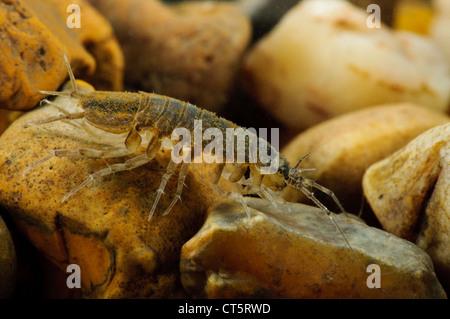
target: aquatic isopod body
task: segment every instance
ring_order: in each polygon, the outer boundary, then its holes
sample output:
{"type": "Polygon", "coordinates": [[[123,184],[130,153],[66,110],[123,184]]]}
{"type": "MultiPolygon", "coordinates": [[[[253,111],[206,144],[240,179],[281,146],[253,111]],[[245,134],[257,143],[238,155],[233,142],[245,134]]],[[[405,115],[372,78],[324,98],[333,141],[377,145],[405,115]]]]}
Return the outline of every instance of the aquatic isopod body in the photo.
{"type": "MultiPolygon", "coordinates": [[[[156,94],[141,92],[136,93],[95,91],[83,93],[77,89],[76,82],[68,61],[65,57],[72,88],[72,92],[60,92],[40,91],[44,94],[68,96],[76,100],[83,111],[70,114],[65,112],[59,115],[27,122],[26,126],[48,123],[52,121],[81,119],[90,125],[104,131],[117,134],[127,134],[124,144],[109,150],[87,149],[77,149],[55,150],[43,158],[27,167],[23,174],[54,156],[65,157],[111,158],[132,155],[143,144],[142,134],[146,132],[152,133],[145,152],[120,163],[111,165],[92,174],[62,199],[64,201],[95,179],[114,173],[133,169],[148,163],[154,159],[161,147],[163,139],[171,136],[174,130],[181,127],[194,134],[198,128],[195,123],[201,121],[201,133],[213,127],[225,136],[229,129],[242,130],[239,126],[206,110],[176,99],[156,94]]],[[[243,196],[253,194],[268,200],[275,206],[284,202],[277,193],[288,185],[300,190],[331,218],[355,257],[359,261],[341,229],[328,209],[313,195],[312,188],[318,189],[332,197],[340,209],[344,210],[333,192],[311,180],[301,176],[302,171],[308,170],[299,168],[302,161],[308,154],[301,158],[295,166],[291,167],[285,158],[273,147],[263,139],[247,134],[240,150],[239,143],[232,144],[233,158],[232,169],[226,179],[235,191],[226,193],[218,185],[220,178],[224,175],[225,161],[218,161],[213,172],[211,182],[215,190],[223,196],[232,196],[242,203],[248,215],[250,213],[243,196]],[[275,169],[269,174],[263,172],[268,165],[259,158],[250,160],[250,151],[255,144],[260,149],[266,149],[274,160],[269,165],[276,163],[275,169]],[[237,161],[239,153],[243,148],[245,161],[237,161]]],[[[175,196],[163,215],[167,214],[181,197],[185,179],[189,169],[190,161],[177,162],[170,160],[157,192],[155,200],[148,216],[149,221],[153,215],[168,181],[179,165],[181,165],[175,196]]],[[[223,139],[223,149],[227,149],[230,139],[223,139]]],[[[204,141],[200,146],[203,150],[207,147],[204,141]]],[[[240,136],[233,136],[233,142],[240,136]]],[[[226,155],[214,154],[220,158],[226,155]]],[[[193,142],[188,148],[194,149],[193,142]]]]}

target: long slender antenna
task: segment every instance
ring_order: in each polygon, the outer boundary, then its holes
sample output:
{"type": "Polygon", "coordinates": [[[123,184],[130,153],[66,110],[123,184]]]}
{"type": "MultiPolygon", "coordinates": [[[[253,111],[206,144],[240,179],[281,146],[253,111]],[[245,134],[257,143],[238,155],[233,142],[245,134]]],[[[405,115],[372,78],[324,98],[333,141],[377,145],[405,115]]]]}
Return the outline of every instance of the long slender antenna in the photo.
{"type": "Polygon", "coordinates": [[[78,91],[74,75],[71,67],[67,57],[65,53],[64,54],[64,58],[66,66],[69,76],[72,88],[72,93],[78,94],[78,91]]]}
{"type": "Polygon", "coordinates": [[[74,75],[67,57],[65,53],[64,54],[64,58],[66,66],[68,72],[72,90],[71,92],[48,91],[43,90],[37,91],[40,93],[48,95],[60,96],[64,96],[77,97],[78,93],[78,89],[76,83],[74,75]]]}
{"type": "Polygon", "coordinates": [[[293,168],[296,169],[298,169],[299,166],[303,160],[314,152],[318,149],[320,148],[328,142],[324,143],[318,146],[300,158],[297,163],[293,168]]]}

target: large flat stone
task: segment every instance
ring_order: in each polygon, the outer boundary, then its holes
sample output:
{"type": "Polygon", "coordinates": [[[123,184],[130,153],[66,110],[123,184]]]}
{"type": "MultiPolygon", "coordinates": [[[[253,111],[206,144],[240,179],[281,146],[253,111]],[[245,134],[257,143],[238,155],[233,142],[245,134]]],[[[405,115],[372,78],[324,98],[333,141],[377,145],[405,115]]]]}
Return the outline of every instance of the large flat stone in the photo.
{"type": "Polygon", "coordinates": [[[339,215],[333,215],[364,267],[374,263],[380,267],[380,280],[381,288],[369,288],[367,284],[368,278],[372,273],[361,266],[351,252],[332,221],[319,209],[301,204],[290,204],[281,208],[275,208],[265,200],[248,198],[247,202],[251,209],[251,215],[249,219],[241,205],[231,200],[223,201],[211,209],[208,218],[200,231],[183,246],[180,266],[183,285],[188,293],[195,297],[206,298],[446,298],[445,293],[436,277],[430,257],[422,250],[413,244],[381,230],[370,227],[354,219],[339,215]]]}

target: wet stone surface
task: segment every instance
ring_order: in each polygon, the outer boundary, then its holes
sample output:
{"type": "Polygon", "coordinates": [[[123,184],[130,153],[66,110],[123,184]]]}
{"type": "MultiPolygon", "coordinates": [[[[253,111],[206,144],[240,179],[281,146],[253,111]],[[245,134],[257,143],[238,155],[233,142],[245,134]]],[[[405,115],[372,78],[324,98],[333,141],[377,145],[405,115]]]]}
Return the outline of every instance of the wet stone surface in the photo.
{"type": "Polygon", "coordinates": [[[368,288],[367,280],[370,273],[366,272],[352,255],[334,224],[323,212],[316,208],[300,204],[290,204],[276,209],[265,200],[247,198],[247,202],[251,209],[251,215],[249,219],[242,205],[232,201],[224,201],[211,208],[208,218],[200,231],[182,247],[180,267],[183,285],[187,292],[198,298],[446,298],[445,292],[436,277],[430,257],[421,249],[409,242],[383,231],[368,226],[352,218],[336,215],[335,218],[358,257],[364,265],[377,264],[381,270],[381,289],[368,288]]]}
{"type": "Polygon", "coordinates": [[[430,255],[435,265],[439,277],[446,286],[450,286],[450,193],[450,122],[429,130],[420,135],[404,147],[385,159],[372,165],[365,174],[363,181],[364,193],[383,228],[399,237],[413,241],[430,255]]]}

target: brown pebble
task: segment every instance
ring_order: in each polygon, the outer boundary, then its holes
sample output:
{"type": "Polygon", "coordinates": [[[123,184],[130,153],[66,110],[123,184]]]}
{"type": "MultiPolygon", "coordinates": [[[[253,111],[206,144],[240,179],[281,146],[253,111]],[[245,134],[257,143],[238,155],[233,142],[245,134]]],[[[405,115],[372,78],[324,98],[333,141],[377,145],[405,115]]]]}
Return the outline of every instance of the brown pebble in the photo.
{"type": "Polygon", "coordinates": [[[276,209],[267,201],[251,198],[247,198],[251,213],[250,219],[241,205],[228,199],[211,208],[207,219],[201,230],[182,247],[180,267],[183,285],[193,298],[446,298],[445,292],[436,277],[431,260],[425,252],[408,241],[400,239],[388,233],[340,215],[334,217],[341,227],[352,247],[364,265],[377,264],[380,268],[380,288],[374,288],[373,269],[369,272],[359,264],[349,250],[341,236],[329,218],[317,208],[300,204],[291,204],[276,209]]]}
{"type": "Polygon", "coordinates": [[[404,147],[385,159],[374,164],[366,171],[363,180],[364,194],[383,228],[399,237],[407,239],[414,242],[431,256],[435,265],[438,276],[446,286],[450,288],[450,145],[450,122],[429,130],[420,135],[404,147]]]}
{"type": "Polygon", "coordinates": [[[125,79],[127,85],[146,91],[170,96],[213,111],[219,111],[228,100],[243,55],[251,37],[250,22],[234,3],[202,2],[190,2],[168,6],[158,1],[136,0],[127,1],[113,0],[89,0],[110,21],[122,46],[126,62],[125,79]]]}
{"type": "Polygon", "coordinates": [[[88,80],[98,89],[111,90],[121,90],[123,86],[123,58],[121,50],[109,24],[89,3],[83,0],[76,1],[81,11],[81,28],[69,28],[66,23],[70,14],[66,8],[75,1],[69,0],[26,0],[0,1],[0,14],[4,17],[0,22],[0,45],[2,49],[0,53],[0,107],[12,110],[26,110],[34,107],[43,96],[38,90],[56,91],[59,86],[65,82],[67,75],[63,57],[66,52],[77,78],[88,80]]]}

